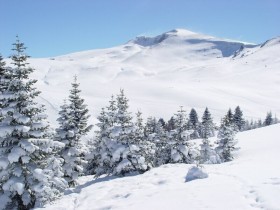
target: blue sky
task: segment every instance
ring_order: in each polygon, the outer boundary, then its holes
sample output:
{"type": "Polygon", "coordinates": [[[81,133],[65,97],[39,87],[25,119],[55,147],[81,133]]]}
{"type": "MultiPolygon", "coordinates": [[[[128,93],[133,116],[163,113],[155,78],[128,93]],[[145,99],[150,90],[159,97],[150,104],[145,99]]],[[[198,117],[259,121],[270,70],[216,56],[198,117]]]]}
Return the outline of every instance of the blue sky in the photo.
{"type": "Polygon", "coordinates": [[[280,36],[280,0],[192,0],[132,0],[0,0],[1,9],[0,16],[1,23],[0,38],[0,53],[5,56],[9,56],[11,53],[10,49],[17,33],[28,48],[28,54],[34,57],[46,57],[60,55],[72,52],[100,48],[106,48],[122,44],[139,35],[156,35],[177,28],[182,28],[219,37],[251,42],[259,43],[276,36],[280,36]]]}

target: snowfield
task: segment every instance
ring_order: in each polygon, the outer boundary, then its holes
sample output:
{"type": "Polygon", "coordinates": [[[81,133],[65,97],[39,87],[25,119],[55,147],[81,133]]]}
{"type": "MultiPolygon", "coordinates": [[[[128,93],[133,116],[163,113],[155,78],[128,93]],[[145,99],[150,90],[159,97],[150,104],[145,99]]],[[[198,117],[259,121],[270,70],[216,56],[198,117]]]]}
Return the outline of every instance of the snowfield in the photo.
{"type": "Polygon", "coordinates": [[[68,190],[62,198],[52,205],[48,205],[45,210],[82,210],[97,209],[101,210],[110,209],[123,209],[136,210],[149,209],[154,210],[158,209],[162,210],[177,209],[214,209],[212,210],[260,209],[275,210],[280,209],[280,169],[279,165],[280,155],[279,151],[280,145],[278,134],[280,128],[280,124],[270,126],[237,134],[241,149],[236,153],[236,159],[230,162],[216,165],[204,165],[204,169],[208,174],[208,178],[185,182],[185,178],[188,171],[193,165],[179,164],[170,164],[155,168],[141,175],[137,175],[128,177],[104,177],[96,179],[92,176],[82,177],[79,179],[80,184],[77,188],[68,190]]]}
{"type": "Polygon", "coordinates": [[[92,123],[96,123],[95,117],[99,114],[101,108],[107,105],[111,95],[118,93],[120,88],[124,88],[126,94],[130,100],[130,110],[134,113],[141,109],[145,118],[149,116],[162,117],[168,120],[182,105],[188,112],[193,106],[201,116],[207,105],[217,123],[230,107],[234,109],[239,104],[247,118],[257,120],[265,117],[267,110],[279,115],[280,109],[280,95],[279,83],[280,79],[280,38],[274,38],[260,45],[256,45],[218,38],[192,32],[182,29],[176,29],[155,37],[138,37],[125,44],[112,48],[79,52],[51,58],[33,58],[28,61],[36,70],[32,76],[38,80],[37,87],[42,91],[40,103],[46,104],[51,124],[56,125],[56,118],[59,107],[67,96],[75,73],[81,85],[82,95],[86,100],[92,116],[92,123]]]}

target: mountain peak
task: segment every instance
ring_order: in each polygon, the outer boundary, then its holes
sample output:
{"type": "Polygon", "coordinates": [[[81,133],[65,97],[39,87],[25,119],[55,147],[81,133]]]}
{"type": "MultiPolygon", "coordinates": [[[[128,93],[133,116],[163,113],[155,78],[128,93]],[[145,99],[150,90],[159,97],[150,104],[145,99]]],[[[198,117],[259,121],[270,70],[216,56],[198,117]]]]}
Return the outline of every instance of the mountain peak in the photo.
{"type": "Polygon", "coordinates": [[[151,36],[138,36],[134,39],[128,42],[131,43],[138,44],[138,45],[146,47],[148,46],[152,46],[158,44],[171,37],[177,37],[182,39],[195,38],[195,37],[200,38],[204,37],[205,38],[210,38],[210,36],[208,36],[204,35],[184,29],[177,28],[179,29],[174,29],[169,31],[153,37],[151,36]]]}

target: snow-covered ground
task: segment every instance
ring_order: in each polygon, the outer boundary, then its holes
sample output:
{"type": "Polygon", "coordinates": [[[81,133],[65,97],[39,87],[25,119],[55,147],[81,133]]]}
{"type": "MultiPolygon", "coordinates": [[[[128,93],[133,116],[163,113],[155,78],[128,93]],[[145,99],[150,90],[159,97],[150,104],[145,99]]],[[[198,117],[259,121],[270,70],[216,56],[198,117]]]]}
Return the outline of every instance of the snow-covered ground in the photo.
{"type": "Polygon", "coordinates": [[[204,170],[208,173],[209,177],[204,179],[199,179],[188,182],[184,181],[189,168],[193,165],[179,164],[170,164],[155,168],[141,175],[137,175],[128,177],[106,177],[95,179],[91,176],[83,177],[80,180],[80,184],[76,189],[68,190],[64,196],[54,204],[46,207],[46,210],[57,210],[122,209],[136,210],[137,209],[157,210],[182,209],[214,209],[212,210],[260,209],[275,210],[280,209],[280,169],[279,165],[280,155],[279,151],[280,143],[278,135],[280,128],[280,124],[241,133],[237,135],[241,149],[236,154],[236,159],[231,162],[215,165],[205,165],[204,170]]]}
{"type": "Polygon", "coordinates": [[[63,103],[63,99],[67,97],[74,75],[77,74],[85,98],[91,112],[93,123],[97,123],[95,118],[107,103],[111,95],[118,93],[120,88],[124,88],[126,94],[130,100],[131,112],[141,110],[145,117],[152,116],[163,117],[167,120],[176,112],[181,105],[189,111],[193,106],[201,115],[207,105],[217,123],[230,107],[234,108],[240,105],[246,117],[255,119],[264,118],[268,110],[280,115],[280,90],[279,86],[280,80],[280,37],[273,39],[262,45],[255,45],[217,38],[192,32],[182,29],[177,29],[152,38],[146,37],[138,37],[123,45],[111,48],[81,52],[50,58],[30,59],[30,63],[36,70],[32,77],[38,79],[38,88],[42,91],[41,102],[46,104],[51,122],[54,126],[59,106],[63,103]],[[236,53],[242,45],[243,50],[236,53]]]}

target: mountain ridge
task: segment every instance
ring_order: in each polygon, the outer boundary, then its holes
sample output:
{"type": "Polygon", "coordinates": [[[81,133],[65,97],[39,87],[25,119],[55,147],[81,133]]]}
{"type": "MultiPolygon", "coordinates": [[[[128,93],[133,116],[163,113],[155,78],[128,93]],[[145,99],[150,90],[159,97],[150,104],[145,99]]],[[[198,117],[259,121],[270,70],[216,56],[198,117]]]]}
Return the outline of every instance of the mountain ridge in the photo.
{"type": "Polygon", "coordinates": [[[280,93],[278,86],[280,79],[280,60],[278,56],[280,51],[280,45],[271,43],[262,48],[258,45],[250,47],[237,43],[223,45],[225,41],[212,37],[210,41],[204,36],[199,38],[203,41],[186,43],[185,38],[191,36],[191,40],[198,35],[187,32],[183,37],[184,31],[179,31],[180,36],[174,36],[174,29],[169,36],[158,44],[149,47],[145,47],[131,42],[111,48],[79,52],[50,58],[30,58],[30,65],[36,69],[32,77],[38,80],[37,86],[42,92],[42,102],[49,101],[47,108],[51,116],[51,122],[55,124],[57,110],[67,95],[74,75],[77,75],[90,110],[93,116],[97,116],[102,107],[106,106],[111,95],[117,93],[120,88],[124,89],[130,100],[132,113],[140,109],[145,117],[150,116],[162,117],[168,120],[177,110],[180,105],[184,106],[187,111],[194,107],[201,115],[207,105],[217,122],[223,116],[229,107],[240,105],[248,119],[256,119],[263,118],[268,110],[280,115],[280,101],[277,97],[280,93]],[[233,57],[235,48],[239,50],[241,46],[245,46],[237,56],[233,57]]]}

